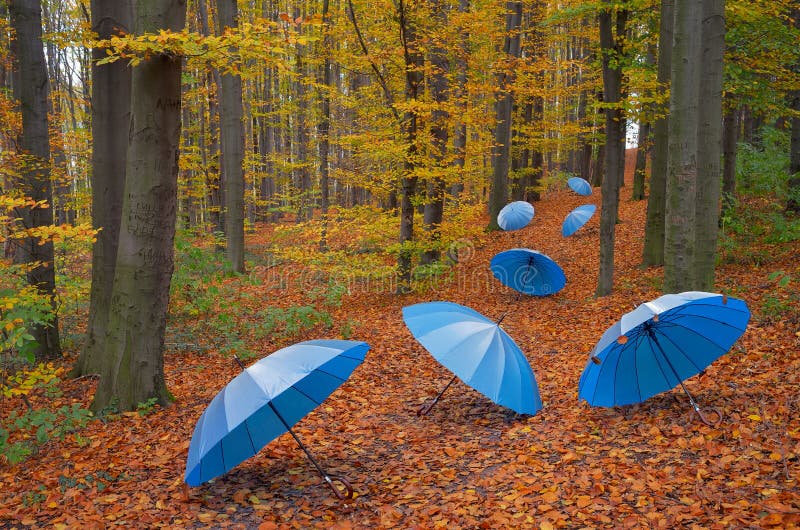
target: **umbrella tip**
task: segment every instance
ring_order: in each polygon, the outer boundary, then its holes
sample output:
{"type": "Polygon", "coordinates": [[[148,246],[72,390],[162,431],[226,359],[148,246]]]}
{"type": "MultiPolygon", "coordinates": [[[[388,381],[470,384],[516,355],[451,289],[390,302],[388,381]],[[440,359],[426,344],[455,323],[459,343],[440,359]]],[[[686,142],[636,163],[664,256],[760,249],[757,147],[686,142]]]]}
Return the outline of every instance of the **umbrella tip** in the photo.
{"type": "Polygon", "coordinates": [[[626,344],[628,341],[628,337],[625,335],[620,335],[617,340],[616,342],[619,344],[626,344]]]}
{"type": "Polygon", "coordinates": [[[601,364],[601,360],[597,357],[593,355],[590,358],[593,363],[598,365],[601,364]]]}

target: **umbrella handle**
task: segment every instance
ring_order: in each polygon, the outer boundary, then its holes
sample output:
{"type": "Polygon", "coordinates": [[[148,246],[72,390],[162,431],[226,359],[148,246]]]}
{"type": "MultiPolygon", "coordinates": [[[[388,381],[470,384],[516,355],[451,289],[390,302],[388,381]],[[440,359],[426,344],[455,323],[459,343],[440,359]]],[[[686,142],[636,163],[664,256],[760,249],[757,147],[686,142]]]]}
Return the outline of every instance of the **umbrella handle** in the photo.
{"type": "Polygon", "coordinates": [[[715,427],[720,424],[724,416],[720,408],[714,407],[706,407],[705,411],[706,410],[712,411],[713,415],[716,415],[716,420],[712,421],[707,414],[702,411],[699,407],[695,407],[695,411],[702,422],[711,427],[715,427]]]}
{"type": "Polygon", "coordinates": [[[348,500],[353,498],[354,492],[350,483],[344,477],[333,475],[325,475],[324,478],[339,500],[348,500]],[[344,486],[344,491],[343,491],[333,483],[337,482],[344,486]]]}
{"type": "Polygon", "coordinates": [[[427,403],[424,403],[416,412],[417,416],[421,416],[426,415],[432,409],[436,402],[435,400],[427,403]]]}

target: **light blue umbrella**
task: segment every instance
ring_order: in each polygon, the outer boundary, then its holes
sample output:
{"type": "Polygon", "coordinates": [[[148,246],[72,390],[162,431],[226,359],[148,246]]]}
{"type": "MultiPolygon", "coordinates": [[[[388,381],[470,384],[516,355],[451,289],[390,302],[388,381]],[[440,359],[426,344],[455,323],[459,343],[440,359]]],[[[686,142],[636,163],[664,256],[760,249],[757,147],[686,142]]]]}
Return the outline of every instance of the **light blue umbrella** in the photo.
{"type": "Polygon", "coordinates": [[[547,255],[531,249],[517,248],[498,253],[491,259],[490,268],[495,277],[503,284],[525,294],[539,296],[549,296],[563,289],[566,283],[566,277],[561,267],[547,255]]]}
{"type": "Polygon", "coordinates": [[[457,377],[465,383],[498,404],[509,408],[520,414],[534,414],[543,407],[534,374],[526,358],[519,348],[500,326],[474,310],[451,302],[428,302],[402,308],[404,321],[414,336],[436,360],[455,374],[448,384],[430,404],[420,409],[419,414],[425,414],[431,409],[457,377]]]}
{"type": "Polygon", "coordinates": [[[521,229],[528,225],[534,216],[535,211],[533,206],[526,201],[516,201],[508,204],[502,208],[497,217],[497,223],[504,231],[511,231],[521,229]]]}
{"type": "Polygon", "coordinates": [[[638,403],[680,385],[688,396],[695,411],[707,422],[699,407],[684,385],[684,380],[697,374],[729,350],[746,329],[750,313],[745,301],[719,294],[693,291],[676,294],[668,294],[639,306],[608,328],[592,351],[579,382],[579,399],[585,399],[590,405],[608,407],[638,403]]]}
{"type": "Polygon", "coordinates": [[[568,186],[576,193],[583,196],[588,196],[592,194],[592,188],[589,182],[584,179],[580,177],[573,177],[567,180],[568,186]]]}
{"type": "Polygon", "coordinates": [[[596,210],[596,206],[593,204],[588,204],[577,207],[568,214],[562,225],[562,234],[565,238],[573,234],[587,222],[594,214],[596,210]]]}
{"type": "Polygon", "coordinates": [[[185,477],[185,482],[190,486],[197,486],[228,471],[240,463],[256,454],[263,446],[288,430],[338,497],[352,497],[352,488],[345,479],[327,474],[290,428],[315,408],[346,380],[355,368],[362,363],[369,348],[365,342],[338,340],[310,340],[278,350],[245,369],[225,386],[213,399],[197,422],[189,448],[185,477]],[[332,483],[339,482],[345,487],[346,495],[332,483]]]}

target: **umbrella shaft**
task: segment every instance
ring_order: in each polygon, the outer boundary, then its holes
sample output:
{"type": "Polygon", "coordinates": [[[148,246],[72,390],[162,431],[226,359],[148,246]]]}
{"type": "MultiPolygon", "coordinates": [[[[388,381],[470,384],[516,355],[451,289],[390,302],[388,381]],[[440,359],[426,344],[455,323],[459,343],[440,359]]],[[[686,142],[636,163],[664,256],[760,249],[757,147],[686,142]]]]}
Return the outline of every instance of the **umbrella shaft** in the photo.
{"type": "Polygon", "coordinates": [[[650,330],[650,335],[654,343],[657,347],[663,358],[678,381],[681,387],[687,396],[694,410],[699,412],[700,408],[686,387],[660,344],[654,331],[650,330]]]}
{"type": "Polygon", "coordinates": [[[272,402],[268,402],[269,406],[286,429],[287,431],[293,438],[322,476],[329,482],[329,478],[327,472],[325,471],[298,437],[293,431],[286,421],[273,404],[272,402]]]}

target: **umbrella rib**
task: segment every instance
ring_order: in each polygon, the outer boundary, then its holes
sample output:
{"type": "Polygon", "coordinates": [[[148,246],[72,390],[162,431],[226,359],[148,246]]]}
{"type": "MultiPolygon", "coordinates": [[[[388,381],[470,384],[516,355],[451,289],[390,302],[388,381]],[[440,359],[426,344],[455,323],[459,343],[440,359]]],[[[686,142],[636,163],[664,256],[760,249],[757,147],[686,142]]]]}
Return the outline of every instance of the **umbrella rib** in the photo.
{"type": "Polygon", "coordinates": [[[714,322],[723,326],[739,331],[743,331],[742,329],[722,320],[703,315],[689,314],[679,312],[675,312],[666,316],[666,319],[662,320],[661,323],[668,323],[676,325],[680,325],[677,321],[679,318],[684,317],[696,319],[700,319],[714,322]]]}
{"type": "MultiPolygon", "coordinates": [[[[703,370],[703,367],[699,367],[689,355],[674,341],[665,333],[659,329],[655,329],[653,330],[675,347],[675,349],[681,353],[698,372],[703,370]]],[[[699,334],[700,333],[693,332],[694,334],[704,338],[706,338],[699,334]]],[[[676,376],[680,381],[680,378],[673,367],[676,376]]],[[[682,329],[688,329],[687,327],[682,329]]]]}

